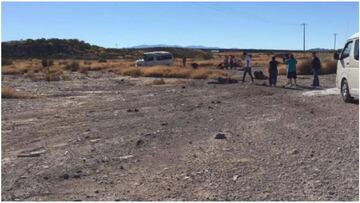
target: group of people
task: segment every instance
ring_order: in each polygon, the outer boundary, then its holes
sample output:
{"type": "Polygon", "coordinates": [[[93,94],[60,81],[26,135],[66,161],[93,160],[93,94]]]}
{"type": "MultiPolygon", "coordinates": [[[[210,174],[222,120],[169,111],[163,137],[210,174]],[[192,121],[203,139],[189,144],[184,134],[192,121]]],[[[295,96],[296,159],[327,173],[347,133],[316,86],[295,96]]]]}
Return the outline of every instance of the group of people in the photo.
{"type": "MultiPolygon", "coordinates": [[[[293,85],[297,86],[296,80],[297,76],[296,71],[297,60],[295,58],[293,54],[284,54],[286,55],[282,58],[284,62],[282,63],[286,65],[286,70],[288,81],[286,85],[284,86],[293,86],[293,85]]],[[[313,82],[311,86],[314,87],[320,87],[319,76],[321,65],[320,59],[317,57],[316,52],[313,52],[312,55],[311,67],[313,72],[314,77],[313,82]]],[[[269,74],[269,85],[272,86],[276,86],[278,73],[278,66],[279,62],[277,61],[275,56],[273,56],[271,61],[269,62],[269,66],[268,70],[269,74]]],[[[242,81],[243,83],[245,80],[246,74],[249,74],[252,82],[254,81],[254,78],[252,74],[251,67],[251,61],[252,57],[244,51],[244,65],[245,67],[243,76],[242,81]]]]}
{"type": "Polygon", "coordinates": [[[226,55],[223,63],[225,69],[237,69],[235,68],[239,66],[239,62],[241,62],[233,55],[226,55]]]}

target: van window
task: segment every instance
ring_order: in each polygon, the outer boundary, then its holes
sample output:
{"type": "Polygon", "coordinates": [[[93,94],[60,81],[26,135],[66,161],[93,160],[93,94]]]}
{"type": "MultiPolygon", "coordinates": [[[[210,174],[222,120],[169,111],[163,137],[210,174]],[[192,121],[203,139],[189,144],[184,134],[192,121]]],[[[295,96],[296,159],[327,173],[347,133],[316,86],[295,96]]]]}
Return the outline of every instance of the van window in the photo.
{"type": "Polygon", "coordinates": [[[158,55],[156,59],[159,60],[168,60],[172,59],[172,56],[170,55],[160,55],[159,57],[158,55]]]}
{"type": "Polygon", "coordinates": [[[344,48],[342,52],[340,60],[341,59],[343,59],[349,57],[350,55],[353,42],[351,41],[347,43],[344,48]]]}
{"type": "Polygon", "coordinates": [[[357,60],[359,60],[359,40],[356,40],[354,50],[354,58],[357,60]]]}
{"type": "Polygon", "coordinates": [[[152,56],[145,56],[145,61],[153,61],[154,59],[154,57],[152,56]]]}

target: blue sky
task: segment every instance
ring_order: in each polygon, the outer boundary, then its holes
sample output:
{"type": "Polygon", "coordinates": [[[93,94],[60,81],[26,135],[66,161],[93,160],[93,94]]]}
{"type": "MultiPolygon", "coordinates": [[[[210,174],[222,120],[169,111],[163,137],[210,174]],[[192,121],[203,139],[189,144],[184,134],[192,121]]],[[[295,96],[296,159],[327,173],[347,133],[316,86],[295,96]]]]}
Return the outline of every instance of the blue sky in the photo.
{"type": "Polygon", "coordinates": [[[333,33],[338,33],[337,42],[337,48],[341,48],[347,37],[359,31],[359,4],[355,2],[342,3],[338,2],[325,2],[321,3],[307,2],[300,3],[272,2],[265,3],[257,2],[207,3],[176,2],[170,3],[163,2],[153,3],[145,2],[141,3],[109,2],[98,3],[94,2],[59,2],[55,3],[37,2],[2,2],[2,41],[36,38],[77,38],[93,44],[105,47],[129,47],[144,44],[196,45],[213,46],[228,48],[286,49],[302,49],[302,28],[300,24],[304,22],[308,24],[306,28],[306,48],[333,48],[333,33]]]}

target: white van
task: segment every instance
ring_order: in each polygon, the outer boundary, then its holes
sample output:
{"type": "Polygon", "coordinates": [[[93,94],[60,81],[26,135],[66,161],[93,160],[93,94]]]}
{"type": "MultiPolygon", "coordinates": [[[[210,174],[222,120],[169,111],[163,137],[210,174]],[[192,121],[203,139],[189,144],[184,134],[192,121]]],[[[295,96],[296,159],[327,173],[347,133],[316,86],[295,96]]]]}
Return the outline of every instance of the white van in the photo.
{"type": "Polygon", "coordinates": [[[156,51],[154,52],[147,52],[143,55],[142,59],[136,60],[135,65],[136,67],[141,66],[145,66],[164,65],[173,65],[174,58],[172,54],[170,52],[162,51],[156,51]]]}
{"type": "Polygon", "coordinates": [[[349,38],[346,43],[340,54],[336,53],[335,52],[334,57],[337,61],[338,59],[337,68],[336,85],[340,90],[342,98],[346,102],[351,102],[354,98],[359,99],[359,33],[356,33],[349,38]]]}

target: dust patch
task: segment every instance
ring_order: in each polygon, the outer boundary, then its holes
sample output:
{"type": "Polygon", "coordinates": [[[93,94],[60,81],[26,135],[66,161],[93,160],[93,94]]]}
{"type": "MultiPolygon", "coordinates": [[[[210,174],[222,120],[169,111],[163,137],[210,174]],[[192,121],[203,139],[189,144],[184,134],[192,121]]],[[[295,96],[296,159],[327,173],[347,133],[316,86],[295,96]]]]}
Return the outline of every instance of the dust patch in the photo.
{"type": "Polygon", "coordinates": [[[304,96],[321,96],[334,95],[338,95],[339,93],[339,89],[335,88],[328,88],[330,89],[319,90],[315,90],[307,91],[302,94],[304,96]]]}

